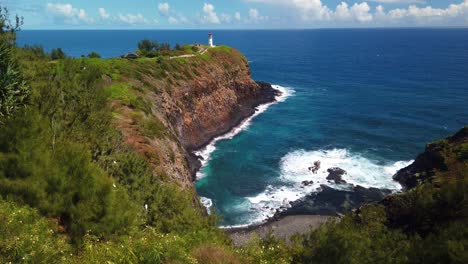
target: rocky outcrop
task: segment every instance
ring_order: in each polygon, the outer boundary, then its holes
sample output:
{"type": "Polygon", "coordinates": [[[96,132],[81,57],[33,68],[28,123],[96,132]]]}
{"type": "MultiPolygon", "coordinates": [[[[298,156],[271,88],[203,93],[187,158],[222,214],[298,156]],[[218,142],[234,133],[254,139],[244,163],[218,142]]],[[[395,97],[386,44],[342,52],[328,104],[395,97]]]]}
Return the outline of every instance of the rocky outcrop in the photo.
{"type": "Polygon", "coordinates": [[[337,167],[333,167],[333,168],[326,169],[329,174],[326,179],[330,181],[333,181],[338,184],[343,184],[347,182],[342,179],[342,176],[347,174],[347,172],[346,171],[342,169],[337,167]]]}
{"type": "Polygon", "coordinates": [[[352,209],[357,208],[366,203],[381,201],[385,196],[392,192],[389,190],[373,188],[367,188],[360,186],[353,186],[348,190],[340,190],[329,187],[325,185],[321,185],[319,192],[311,194],[301,199],[291,203],[291,207],[286,210],[279,212],[274,216],[277,218],[289,215],[300,215],[304,214],[321,215],[335,215],[338,213],[343,214],[351,211],[352,209]]]}
{"type": "Polygon", "coordinates": [[[416,160],[410,165],[398,171],[393,177],[396,181],[400,182],[405,189],[412,189],[419,185],[423,182],[432,178],[438,170],[439,172],[447,171],[449,160],[452,155],[457,156],[463,155],[463,145],[466,149],[466,144],[468,144],[468,127],[465,127],[453,136],[447,138],[447,139],[438,141],[433,143],[427,144],[425,151],[417,156],[416,160]],[[452,152],[459,152],[462,154],[456,153],[452,152]]]}
{"type": "Polygon", "coordinates": [[[192,181],[201,164],[198,158],[192,152],[210,142],[213,138],[229,131],[253,113],[258,105],[274,101],[278,92],[266,83],[252,81],[246,58],[237,50],[227,47],[216,47],[209,50],[202,55],[186,58],[126,61],[125,66],[129,70],[116,81],[107,76],[103,86],[119,85],[130,88],[124,98],[129,99],[130,103],[115,102],[114,110],[118,115],[117,125],[124,137],[126,143],[149,161],[157,177],[170,180],[185,188],[193,188],[192,181]]]}
{"type": "Polygon", "coordinates": [[[258,105],[274,101],[277,92],[267,83],[255,82],[251,79],[249,67],[243,56],[233,49],[231,53],[212,53],[211,63],[207,69],[197,69],[201,74],[185,84],[176,94],[176,99],[179,103],[179,111],[168,114],[182,144],[189,150],[197,149],[209,143],[213,138],[229,131],[243,120],[254,113],[258,105]]]}

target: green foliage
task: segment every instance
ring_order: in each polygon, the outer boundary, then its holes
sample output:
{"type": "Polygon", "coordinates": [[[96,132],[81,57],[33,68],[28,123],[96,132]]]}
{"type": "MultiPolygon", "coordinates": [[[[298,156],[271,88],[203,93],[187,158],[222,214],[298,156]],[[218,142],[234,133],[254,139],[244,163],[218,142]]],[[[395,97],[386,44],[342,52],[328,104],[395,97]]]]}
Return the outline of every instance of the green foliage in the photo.
{"type": "Polygon", "coordinates": [[[158,233],[154,228],[147,228],[129,236],[125,236],[118,240],[101,243],[97,240],[91,237],[87,237],[84,251],[79,259],[77,259],[77,263],[167,263],[197,263],[195,258],[190,255],[190,250],[192,246],[188,243],[186,239],[177,235],[163,234],[158,233]]]}
{"type": "Polygon", "coordinates": [[[155,137],[159,138],[163,136],[166,130],[165,126],[161,123],[162,122],[156,118],[158,117],[153,117],[155,118],[149,118],[144,121],[143,126],[143,130],[144,134],[151,137],[155,137]]]}
{"type": "Polygon", "coordinates": [[[20,49],[20,50],[23,54],[24,55],[26,56],[27,60],[35,60],[46,59],[48,58],[48,54],[44,51],[43,47],[38,45],[27,45],[20,49]]]}
{"type": "Polygon", "coordinates": [[[138,43],[138,49],[144,51],[149,52],[154,50],[158,50],[159,44],[158,45],[157,41],[151,41],[147,39],[144,39],[138,43]]]}
{"type": "Polygon", "coordinates": [[[455,151],[456,151],[456,155],[458,159],[463,161],[468,160],[468,143],[463,143],[465,144],[461,144],[455,151]]]}
{"type": "Polygon", "coordinates": [[[71,249],[65,236],[56,234],[56,227],[52,222],[45,219],[39,215],[36,211],[27,206],[19,207],[13,203],[0,200],[0,263],[54,263],[65,262],[69,256],[71,249]]]}
{"type": "Polygon", "coordinates": [[[244,247],[239,250],[239,252],[245,259],[245,263],[260,264],[283,264],[292,263],[292,257],[289,249],[286,245],[284,240],[277,239],[273,235],[269,234],[265,239],[259,239],[257,238],[252,240],[244,247]]]}
{"type": "Polygon", "coordinates": [[[9,15],[8,9],[0,7],[0,126],[3,119],[10,117],[17,109],[26,105],[29,94],[29,87],[27,86],[19,67],[15,54],[16,51],[14,41],[16,37],[16,33],[22,24],[22,19],[17,16],[15,18],[15,22],[11,22],[9,15]]]}
{"type": "Polygon", "coordinates": [[[90,55],[89,53],[87,57],[90,58],[101,58],[100,54],[97,53],[93,51],[92,53],[91,51],[90,55]]]}
{"type": "Polygon", "coordinates": [[[52,49],[50,56],[51,60],[62,60],[66,58],[67,57],[63,50],[60,48],[56,49],[52,49]]]}
{"type": "Polygon", "coordinates": [[[219,51],[224,52],[230,54],[232,53],[232,48],[228,46],[220,45],[222,46],[217,46],[211,49],[213,51],[217,52],[219,51]]]}
{"type": "Polygon", "coordinates": [[[63,139],[57,139],[54,143],[54,135],[49,123],[32,112],[26,115],[13,119],[1,130],[0,141],[0,194],[8,199],[37,208],[46,216],[59,217],[60,223],[64,225],[75,242],[79,242],[80,238],[89,231],[97,235],[104,236],[124,231],[134,220],[130,203],[125,193],[118,188],[113,188],[111,179],[96,164],[92,163],[90,153],[82,146],[63,139]]]}
{"type": "Polygon", "coordinates": [[[127,105],[131,105],[133,101],[134,102],[136,101],[137,97],[131,87],[126,83],[116,83],[108,87],[106,87],[106,90],[109,94],[109,98],[113,100],[117,100],[121,102],[122,104],[127,105]]]}
{"type": "Polygon", "coordinates": [[[385,224],[386,219],[383,207],[379,206],[370,206],[364,208],[355,216],[347,216],[338,222],[331,222],[312,232],[304,238],[301,244],[296,245],[294,255],[294,263],[407,263],[408,259],[407,255],[409,251],[410,247],[405,235],[397,230],[388,229],[385,224]]]}
{"type": "Polygon", "coordinates": [[[26,83],[20,70],[14,54],[15,47],[3,40],[0,43],[0,123],[1,120],[11,116],[17,109],[22,107],[27,104],[30,92],[29,87],[26,83]]]}
{"type": "Polygon", "coordinates": [[[8,9],[7,8],[0,5],[0,42],[5,42],[8,44],[12,45],[16,39],[16,32],[20,30],[20,29],[23,24],[23,18],[16,15],[13,20],[13,23],[11,20],[8,9]]]}

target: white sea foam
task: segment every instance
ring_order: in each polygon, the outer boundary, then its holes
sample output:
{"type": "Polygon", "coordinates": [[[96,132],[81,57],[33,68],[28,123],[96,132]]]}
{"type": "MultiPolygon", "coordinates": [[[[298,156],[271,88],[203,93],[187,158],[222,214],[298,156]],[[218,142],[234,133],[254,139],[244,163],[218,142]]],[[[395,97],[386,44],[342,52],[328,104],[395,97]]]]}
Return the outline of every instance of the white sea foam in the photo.
{"type": "Polygon", "coordinates": [[[250,203],[250,207],[255,212],[249,220],[252,224],[259,223],[274,215],[277,209],[284,210],[290,206],[289,202],[295,201],[309,194],[318,190],[322,184],[337,189],[349,189],[353,185],[360,185],[367,188],[373,187],[383,189],[388,189],[395,191],[402,189],[400,184],[392,179],[392,176],[400,169],[409,165],[413,161],[401,161],[380,165],[376,162],[366,158],[358,154],[351,153],[345,149],[334,149],[330,150],[325,150],[311,151],[299,150],[289,153],[280,160],[281,182],[275,186],[269,185],[264,192],[252,197],[247,198],[250,203]],[[325,179],[328,175],[327,168],[338,167],[347,171],[347,174],[342,177],[348,184],[336,184],[325,179]],[[321,167],[317,174],[313,174],[309,169],[317,159],[321,161],[321,167]],[[309,186],[303,186],[302,181],[313,181],[314,183],[309,186]]]}
{"type": "Polygon", "coordinates": [[[206,209],[208,214],[211,214],[211,208],[213,205],[212,200],[208,198],[204,197],[200,197],[200,201],[202,204],[206,209]]]}
{"type": "Polygon", "coordinates": [[[222,140],[232,139],[235,136],[250,126],[253,119],[260,114],[266,111],[270,106],[279,102],[283,102],[289,97],[294,94],[295,91],[289,88],[284,87],[277,85],[272,85],[273,88],[281,93],[277,96],[275,102],[264,104],[257,107],[255,113],[251,116],[247,118],[238,126],[234,128],[229,132],[216,138],[210,142],[207,146],[200,150],[193,153],[196,155],[202,157],[201,161],[202,165],[201,169],[197,172],[196,177],[198,180],[204,177],[203,169],[207,164],[210,159],[211,154],[216,150],[216,143],[222,140]]]}

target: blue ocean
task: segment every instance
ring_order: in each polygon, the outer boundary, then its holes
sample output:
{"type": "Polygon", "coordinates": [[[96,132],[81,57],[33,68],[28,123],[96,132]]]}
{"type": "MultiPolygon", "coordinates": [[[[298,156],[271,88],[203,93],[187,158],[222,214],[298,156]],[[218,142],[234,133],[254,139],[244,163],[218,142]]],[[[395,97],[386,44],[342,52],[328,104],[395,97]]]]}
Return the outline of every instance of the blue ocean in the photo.
{"type": "MultiPolygon", "coordinates": [[[[221,226],[244,225],[262,221],[273,214],[275,210],[310,193],[318,192],[321,183],[337,189],[348,189],[350,184],[387,189],[398,191],[402,187],[392,180],[392,175],[399,169],[409,164],[424,148],[426,143],[452,134],[468,123],[468,29],[329,29],[323,30],[261,31],[214,31],[215,45],[225,44],[236,48],[243,52],[249,60],[253,79],[273,83],[282,93],[276,103],[259,107],[256,115],[228,134],[198,152],[205,157],[203,169],[198,173],[197,190],[205,205],[222,216],[221,226]],[[349,172],[344,177],[348,185],[329,183],[325,178],[329,167],[339,167],[349,172]],[[311,174],[308,168],[319,159],[322,167],[317,174],[311,174]],[[315,184],[305,187],[300,183],[305,180],[313,180],[315,184]]],[[[145,38],[172,43],[206,43],[208,31],[22,31],[19,35],[18,44],[40,44],[47,50],[60,47],[69,55],[77,57],[95,51],[106,57],[115,57],[136,49],[138,41],[145,38]]]]}

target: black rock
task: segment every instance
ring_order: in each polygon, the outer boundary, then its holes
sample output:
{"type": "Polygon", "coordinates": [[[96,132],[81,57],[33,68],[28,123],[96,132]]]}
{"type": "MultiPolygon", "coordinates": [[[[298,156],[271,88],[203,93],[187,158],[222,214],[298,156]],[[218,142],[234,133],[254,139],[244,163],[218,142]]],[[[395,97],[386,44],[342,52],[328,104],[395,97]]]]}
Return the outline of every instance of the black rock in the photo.
{"type": "Polygon", "coordinates": [[[337,167],[332,167],[334,168],[329,168],[327,171],[329,174],[326,179],[328,180],[332,180],[336,183],[338,184],[347,182],[342,179],[342,176],[347,174],[347,172],[346,171],[342,169],[337,167]]]}
{"type": "Polygon", "coordinates": [[[302,185],[307,186],[309,186],[313,184],[315,182],[311,181],[302,181],[302,185]]]}

